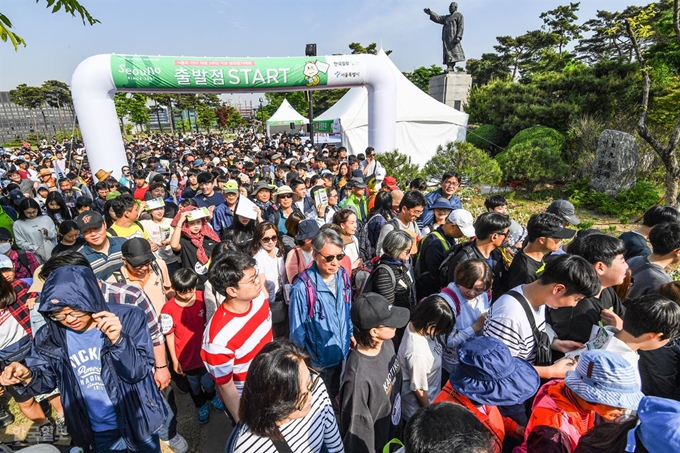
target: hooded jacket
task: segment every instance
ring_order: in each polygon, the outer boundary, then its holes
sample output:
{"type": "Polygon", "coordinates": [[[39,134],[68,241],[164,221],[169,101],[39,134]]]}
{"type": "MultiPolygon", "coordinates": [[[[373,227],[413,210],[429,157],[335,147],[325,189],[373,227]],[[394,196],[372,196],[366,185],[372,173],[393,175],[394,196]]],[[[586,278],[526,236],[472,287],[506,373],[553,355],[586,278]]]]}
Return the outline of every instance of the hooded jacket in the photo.
{"type": "Polygon", "coordinates": [[[62,402],[65,409],[68,430],[75,444],[88,452],[94,452],[94,433],[91,428],[85,401],[70,362],[66,337],[67,328],[60,323],[51,320],[48,315],[52,312],[66,307],[91,313],[106,311],[112,312],[120,319],[122,326],[120,337],[115,345],[105,336],[101,350],[101,376],[108,395],[114,407],[121,436],[130,447],[161,429],[167,413],[152,373],[154,362],[152,343],[146,325],[146,316],[137,306],[106,304],[92,269],[83,266],[61,267],[50,274],[44,286],[38,311],[45,316],[46,325],[37,332],[33,346],[25,361],[33,374],[32,380],[26,387],[14,386],[21,393],[37,395],[49,392],[58,387],[61,391],[62,402]]]}

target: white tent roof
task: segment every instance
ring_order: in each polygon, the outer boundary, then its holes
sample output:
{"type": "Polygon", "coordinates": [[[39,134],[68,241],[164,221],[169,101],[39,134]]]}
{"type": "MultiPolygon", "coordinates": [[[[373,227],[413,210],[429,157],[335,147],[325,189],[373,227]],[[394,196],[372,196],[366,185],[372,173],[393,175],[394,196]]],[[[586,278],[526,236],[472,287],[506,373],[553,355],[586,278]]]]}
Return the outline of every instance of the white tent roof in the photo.
{"type": "Polygon", "coordinates": [[[309,120],[296,111],[285,98],[277,110],[267,121],[268,124],[286,124],[292,122],[300,122],[303,124],[309,123],[309,120]]]}
{"type": "MultiPolygon", "coordinates": [[[[451,141],[464,141],[468,122],[468,114],[459,111],[436,100],[409,81],[387,57],[388,63],[394,72],[397,80],[397,129],[396,146],[400,152],[410,155],[413,163],[423,165],[435,154],[437,147],[451,141]]],[[[363,87],[354,87],[328,110],[318,117],[315,121],[339,119],[343,136],[343,144],[354,154],[363,153],[368,144],[368,109],[367,90],[363,87]]]]}

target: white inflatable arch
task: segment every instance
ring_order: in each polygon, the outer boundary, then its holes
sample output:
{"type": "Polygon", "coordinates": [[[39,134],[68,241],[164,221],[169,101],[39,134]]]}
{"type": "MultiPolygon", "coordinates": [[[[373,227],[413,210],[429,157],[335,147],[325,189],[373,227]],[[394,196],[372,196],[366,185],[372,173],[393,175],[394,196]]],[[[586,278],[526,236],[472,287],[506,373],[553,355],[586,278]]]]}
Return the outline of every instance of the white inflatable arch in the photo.
{"type": "Polygon", "coordinates": [[[117,91],[132,92],[169,92],[220,93],[310,90],[364,86],[368,88],[368,143],[380,152],[395,149],[396,127],[396,80],[385,55],[379,55],[349,55],[313,57],[253,58],[172,57],[104,54],[93,56],[81,62],[74,72],[71,83],[72,96],[92,171],[104,169],[119,177],[121,170],[127,163],[113,97],[117,91]]]}

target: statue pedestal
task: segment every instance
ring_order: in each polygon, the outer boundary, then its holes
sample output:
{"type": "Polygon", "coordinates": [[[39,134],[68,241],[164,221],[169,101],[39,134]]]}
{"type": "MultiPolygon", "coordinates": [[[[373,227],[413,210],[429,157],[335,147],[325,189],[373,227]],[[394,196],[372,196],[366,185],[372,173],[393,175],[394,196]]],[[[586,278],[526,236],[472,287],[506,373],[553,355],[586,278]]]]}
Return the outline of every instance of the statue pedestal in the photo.
{"type": "Polygon", "coordinates": [[[459,72],[449,72],[432,77],[429,82],[429,95],[435,99],[462,112],[464,111],[464,106],[467,102],[472,82],[472,78],[470,74],[459,72]]]}

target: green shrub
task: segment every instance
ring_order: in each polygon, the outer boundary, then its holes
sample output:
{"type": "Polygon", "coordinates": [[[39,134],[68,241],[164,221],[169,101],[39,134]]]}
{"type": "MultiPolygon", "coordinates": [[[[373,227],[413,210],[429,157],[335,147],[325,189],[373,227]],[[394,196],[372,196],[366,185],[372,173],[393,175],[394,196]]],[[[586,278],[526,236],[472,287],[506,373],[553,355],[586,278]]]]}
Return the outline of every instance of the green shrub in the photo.
{"type": "Polygon", "coordinates": [[[568,167],[562,159],[561,146],[552,139],[545,137],[536,137],[518,143],[495,157],[501,168],[504,181],[519,181],[531,188],[539,184],[558,182],[568,176],[568,167]]]}
{"type": "Polygon", "coordinates": [[[468,178],[471,185],[498,185],[501,180],[501,170],[497,162],[490,157],[485,152],[468,142],[449,142],[445,147],[439,146],[436,153],[425,165],[422,172],[426,179],[440,181],[443,174],[447,172],[456,172],[468,178]]]}
{"type": "Polygon", "coordinates": [[[505,132],[499,128],[493,125],[487,124],[474,129],[468,129],[466,137],[466,141],[478,148],[488,153],[493,156],[497,154],[504,149],[510,139],[505,132]]]}
{"type": "Polygon", "coordinates": [[[508,150],[517,144],[536,139],[542,138],[553,142],[557,147],[561,149],[565,141],[563,134],[556,130],[545,126],[535,126],[523,130],[516,134],[510,141],[507,146],[508,150]]]}
{"type": "Polygon", "coordinates": [[[417,164],[412,164],[410,156],[401,153],[396,149],[392,151],[377,154],[376,159],[382,164],[386,171],[386,174],[395,177],[400,188],[407,187],[410,181],[422,175],[417,164]]]}
{"type": "Polygon", "coordinates": [[[644,180],[638,181],[636,185],[630,189],[621,191],[616,197],[595,191],[590,189],[588,178],[583,178],[573,185],[573,191],[569,199],[575,206],[587,208],[602,214],[616,216],[622,219],[627,217],[638,216],[643,213],[657,202],[661,195],[659,189],[652,183],[644,180]]]}

